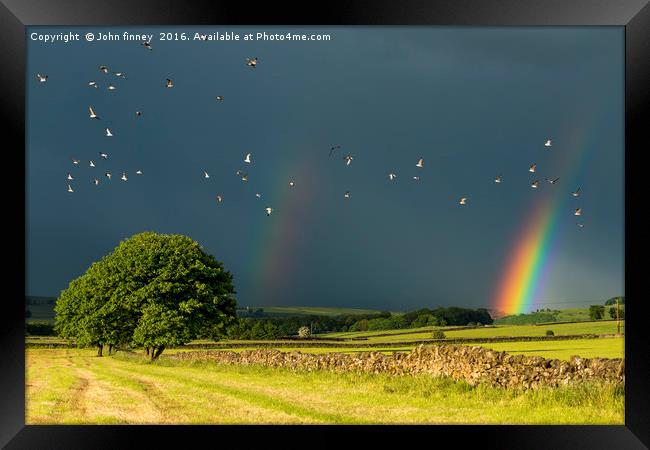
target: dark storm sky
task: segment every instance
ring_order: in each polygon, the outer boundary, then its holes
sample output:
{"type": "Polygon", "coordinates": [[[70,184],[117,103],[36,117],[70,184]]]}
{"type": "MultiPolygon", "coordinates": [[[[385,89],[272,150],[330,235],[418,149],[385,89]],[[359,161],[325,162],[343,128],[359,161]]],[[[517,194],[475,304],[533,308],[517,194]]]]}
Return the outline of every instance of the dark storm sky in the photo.
{"type": "Polygon", "coordinates": [[[29,33],[106,32],[154,33],[151,52],[137,41],[45,43],[28,39],[28,136],[26,162],[27,244],[27,295],[58,295],[75,277],[128,236],[144,231],[188,234],[233,272],[239,305],[312,305],[404,309],[441,305],[490,307],[517,239],[538,204],[546,200],[555,206],[557,229],[550,242],[543,287],[535,301],[562,306],[623,294],[623,28],[524,28],[374,27],[89,28],[31,27],[29,33]],[[159,31],[253,33],[264,30],[270,33],[329,33],[328,42],[159,41],[159,31]],[[126,73],[127,80],[99,72],[100,64],[126,73]],[[66,173],[72,172],[74,193],[67,193],[66,173]],[[102,120],[93,122],[87,115],[91,104],[102,120]],[[245,184],[234,173],[238,168],[250,173],[245,184]],[[246,57],[258,57],[258,68],[246,67],[246,57]],[[569,196],[578,185],[584,194],[577,200],[569,196]],[[242,162],[247,152],[254,154],[251,167],[242,162]],[[583,218],[573,217],[575,205],[583,207],[583,218]],[[342,158],[348,152],[355,158],[348,168],[342,158]],[[420,155],[426,160],[424,170],[414,167],[420,155]],[[343,148],[330,158],[329,147],[338,144],[343,148]],[[561,180],[553,187],[543,179],[558,176],[561,180]],[[543,180],[539,190],[529,188],[533,179],[543,180]],[[38,83],[36,73],[48,74],[48,82],[38,83]],[[470,198],[465,208],[457,204],[461,195],[470,198]],[[546,138],[554,139],[551,151],[542,146],[546,138]],[[532,162],[539,164],[537,174],[527,172],[532,162]],[[110,154],[107,162],[98,158],[100,150],[110,154]],[[497,186],[492,180],[500,173],[505,181],[497,186]],[[165,78],[174,80],[174,88],[165,89],[165,78]],[[119,181],[122,170],[128,172],[129,182],[119,181]],[[114,137],[103,136],[106,125],[113,130],[114,137]],[[264,212],[266,205],[275,208],[270,218],[264,212]],[[90,80],[98,81],[98,90],[87,86],[90,80]],[[389,171],[398,174],[394,183],[388,180],[389,171]],[[107,171],[114,173],[111,182],[102,175],[107,171]],[[75,167],[70,157],[82,160],[75,167]]]}

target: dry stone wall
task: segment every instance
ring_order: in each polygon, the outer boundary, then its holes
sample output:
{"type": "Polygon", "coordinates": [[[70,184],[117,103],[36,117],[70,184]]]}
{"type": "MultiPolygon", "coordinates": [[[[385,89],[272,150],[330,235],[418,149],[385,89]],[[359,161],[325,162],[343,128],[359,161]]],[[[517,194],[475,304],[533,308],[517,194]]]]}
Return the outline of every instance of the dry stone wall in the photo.
{"type": "Polygon", "coordinates": [[[473,385],[484,383],[493,386],[513,388],[532,389],[543,386],[557,386],[586,381],[609,383],[624,383],[624,359],[585,359],[575,356],[568,361],[547,359],[535,356],[513,355],[476,346],[440,345],[436,346],[418,346],[410,352],[387,355],[377,352],[311,354],[294,351],[286,352],[270,349],[245,350],[241,352],[223,351],[201,351],[181,352],[167,357],[182,360],[209,360],[224,364],[261,365],[306,371],[325,370],[340,372],[386,373],[395,375],[422,374],[451,377],[456,380],[464,380],[473,385]]]}

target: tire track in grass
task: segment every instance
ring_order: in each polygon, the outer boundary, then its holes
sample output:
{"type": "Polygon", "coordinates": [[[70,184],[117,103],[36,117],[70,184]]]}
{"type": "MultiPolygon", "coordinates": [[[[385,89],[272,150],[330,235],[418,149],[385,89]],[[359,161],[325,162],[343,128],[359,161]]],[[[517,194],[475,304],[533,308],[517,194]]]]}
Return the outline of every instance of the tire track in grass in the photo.
{"type": "MultiPolygon", "coordinates": [[[[358,423],[358,418],[335,413],[326,412],[280,399],[275,395],[269,395],[259,392],[259,386],[248,384],[243,388],[236,388],[215,380],[213,374],[192,368],[168,366],[158,366],[154,364],[145,367],[156,373],[149,376],[155,376],[158,380],[163,379],[170,381],[182,386],[186,389],[197,390],[200,395],[207,395],[206,389],[202,389],[201,385],[206,386],[209,390],[261,408],[284,413],[289,416],[295,417],[300,420],[292,423],[358,423]],[[185,373],[179,374],[171,371],[185,369],[185,373]],[[191,371],[193,377],[188,376],[191,371]]],[[[139,374],[140,379],[143,374],[139,374]]]]}

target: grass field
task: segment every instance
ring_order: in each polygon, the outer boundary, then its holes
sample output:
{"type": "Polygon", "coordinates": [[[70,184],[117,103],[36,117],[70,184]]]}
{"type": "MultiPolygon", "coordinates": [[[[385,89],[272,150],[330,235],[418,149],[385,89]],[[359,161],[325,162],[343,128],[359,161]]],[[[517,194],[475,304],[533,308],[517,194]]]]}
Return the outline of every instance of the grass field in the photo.
{"type": "Polygon", "coordinates": [[[379,313],[379,310],[348,308],[326,307],[306,307],[296,306],[294,307],[288,306],[286,307],[251,307],[251,310],[261,309],[266,313],[289,315],[311,315],[332,316],[346,314],[372,314],[379,313]]]}
{"type": "Polygon", "coordinates": [[[624,424],[624,397],[622,389],[584,385],[524,392],[484,387],[473,388],[465,383],[424,376],[405,376],[337,374],[327,372],[295,373],[281,369],[250,366],[222,366],[207,362],[189,363],[163,360],[150,364],[128,354],[97,358],[92,350],[50,349],[27,349],[26,424],[56,423],[61,424],[144,424],[148,423],[207,424],[233,424],[256,423],[279,424],[323,423],[328,424],[397,424],[401,423],[460,424],[624,424]]]}

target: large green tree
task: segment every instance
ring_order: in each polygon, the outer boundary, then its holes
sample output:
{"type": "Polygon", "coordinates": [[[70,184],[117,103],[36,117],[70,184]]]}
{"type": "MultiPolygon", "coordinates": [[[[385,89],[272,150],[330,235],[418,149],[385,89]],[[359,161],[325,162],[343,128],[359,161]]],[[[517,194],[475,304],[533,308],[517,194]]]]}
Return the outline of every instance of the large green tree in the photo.
{"type": "Polygon", "coordinates": [[[204,251],[198,243],[184,235],[168,235],[144,232],[122,241],[113,252],[92,265],[85,274],[73,281],[60,297],[55,308],[57,330],[60,335],[76,339],[80,345],[94,345],[100,347],[127,344],[144,348],[145,354],[149,359],[157,359],[167,346],[183,344],[199,337],[215,337],[223,335],[226,326],[234,321],[236,307],[231,274],[224,269],[223,264],[204,251]]]}

